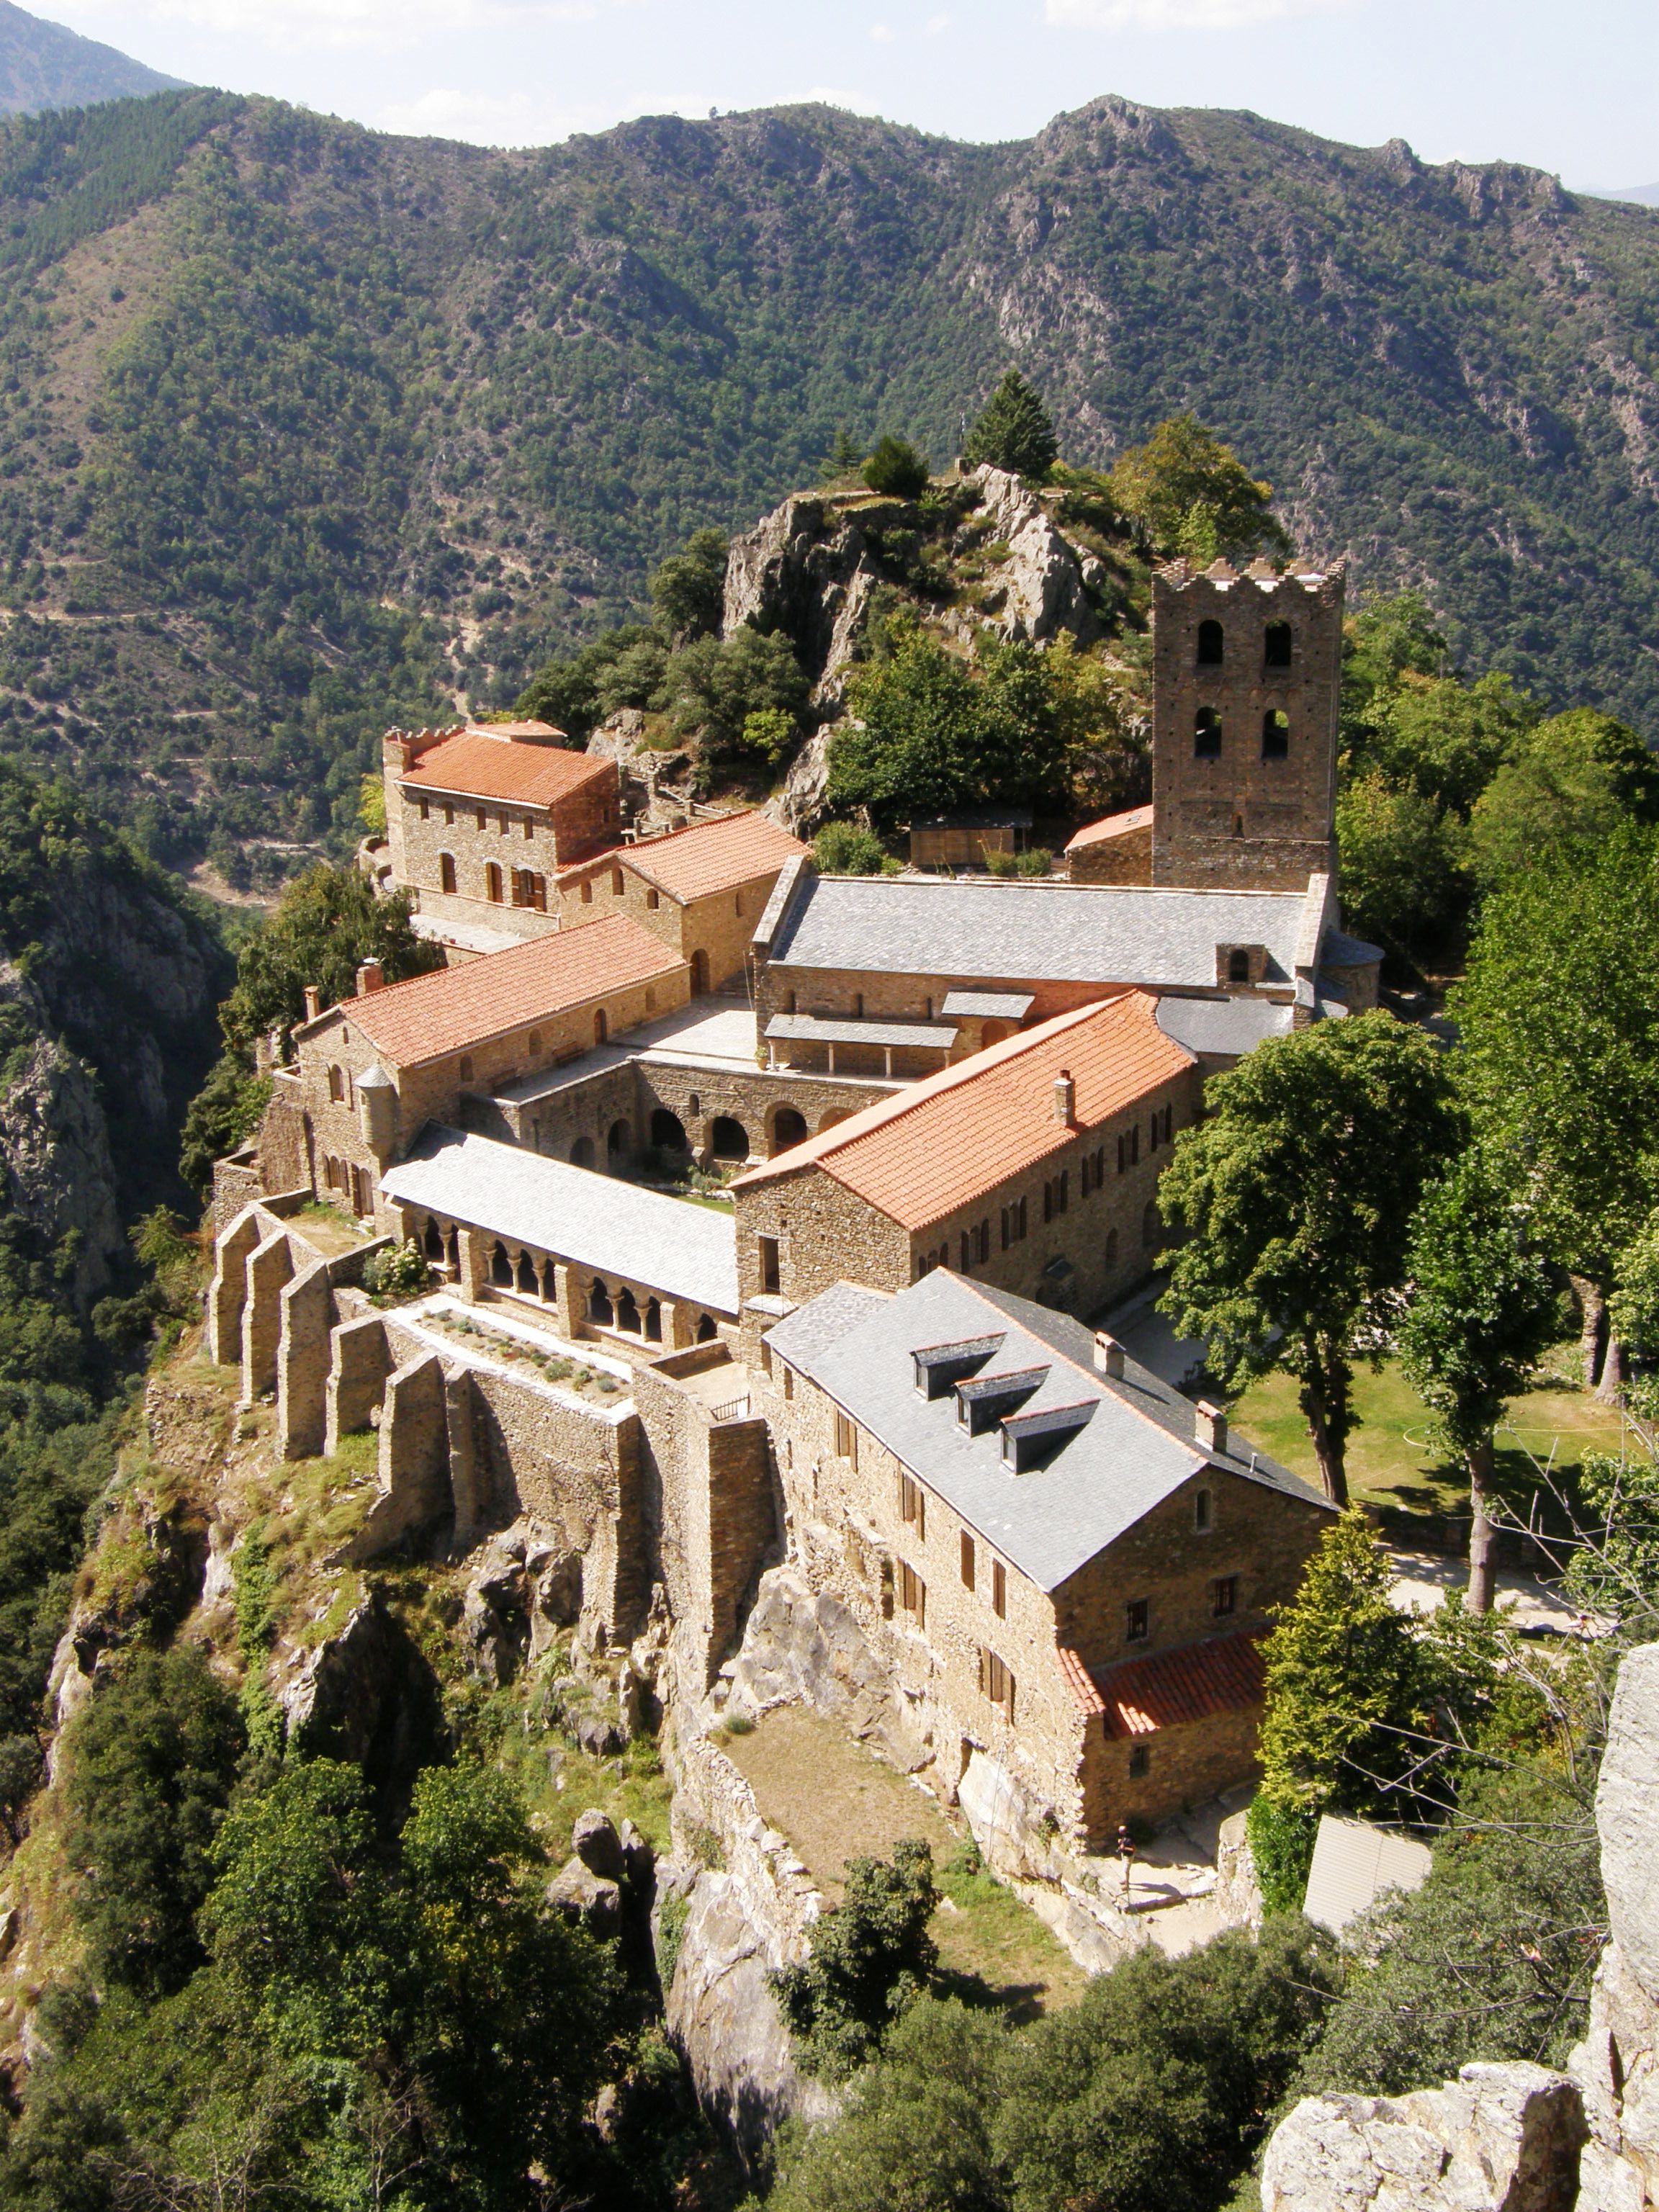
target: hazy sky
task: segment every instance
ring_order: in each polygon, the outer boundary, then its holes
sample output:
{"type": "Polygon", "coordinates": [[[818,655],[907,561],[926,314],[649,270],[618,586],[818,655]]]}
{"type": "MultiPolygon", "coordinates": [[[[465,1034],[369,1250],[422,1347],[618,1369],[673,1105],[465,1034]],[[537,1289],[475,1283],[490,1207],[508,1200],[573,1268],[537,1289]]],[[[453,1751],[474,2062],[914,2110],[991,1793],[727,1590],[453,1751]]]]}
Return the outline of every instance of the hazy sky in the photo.
{"type": "Polygon", "coordinates": [[[1027,137],[1054,113],[1109,91],[1154,105],[1243,107],[1353,143],[1405,137],[1427,160],[1513,158],[1559,172],[1570,185],[1630,185],[1659,180],[1659,6],[1648,0],[46,0],[34,9],[174,75],[240,90],[264,92],[384,128],[510,143],[546,143],[645,112],[705,113],[817,97],[955,137],[984,140],[1027,137]]]}

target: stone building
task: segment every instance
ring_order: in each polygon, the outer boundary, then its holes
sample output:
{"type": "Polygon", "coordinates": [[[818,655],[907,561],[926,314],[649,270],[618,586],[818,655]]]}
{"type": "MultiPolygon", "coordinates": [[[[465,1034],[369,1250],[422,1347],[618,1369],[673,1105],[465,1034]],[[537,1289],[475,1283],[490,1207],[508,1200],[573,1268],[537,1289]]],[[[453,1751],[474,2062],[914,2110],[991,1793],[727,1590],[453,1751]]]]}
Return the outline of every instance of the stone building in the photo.
{"type": "Polygon", "coordinates": [[[388,732],[382,745],[386,823],[386,885],[410,890],[418,927],[463,956],[497,950],[518,939],[549,933],[559,925],[556,879],[560,871],[621,841],[620,782],[615,761],[566,749],[562,733],[543,723],[469,726],[448,732],[388,732]]]}
{"type": "Polygon", "coordinates": [[[1152,881],[1158,885],[1299,891],[1316,875],[1334,878],[1335,775],[1344,592],[1343,572],[1280,574],[1261,561],[1242,574],[1221,560],[1198,575],[1180,562],[1153,574],[1154,709],[1152,881]]]}
{"type": "Polygon", "coordinates": [[[1195,1120],[1200,1103],[1197,1057],[1161,1028],[1158,1001],[1137,992],[1054,1018],[891,1095],[737,1180],[738,1262],[746,1315],[763,1327],[843,1279],[896,1291],[941,1267],[1077,1313],[1091,1312],[1147,1274],[1164,1239],[1154,1194],[1176,1133],[1195,1120]]]}
{"type": "Polygon", "coordinates": [[[307,1018],[293,1031],[297,1065],[280,1072],[261,1146],[283,1147],[288,1171],[267,1187],[289,1188],[300,1180],[367,1218],[383,1212],[379,1177],[430,1121],[459,1121],[468,1096],[534,1071],[548,1069],[688,1000],[690,967],[662,941],[621,915],[396,984],[384,985],[372,963],[360,972],[358,996],[324,1011],[307,1000],[307,1018]]]}
{"type": "Polygon", "coordinates": [[[1193,1404],[1075,1322],[981,1283],[939,1271],[894,1297],[846,1282],[821,1293],[771,1329],[750,1380],[780,1462],[789,1554],[811,1585],[843,1603],[902,1697],[949,1784],[978,1756],[994,1762],[1036,1814],[1047,1810],[1071,1841],[1101,1847],[1130,1819],[1154,1821],[1251,1778],[1261,1691],[1257,1642],[1272,1607],[1289,1600],[1334,1509],[1283,1468],[1231,1440],[1223,1415],[1193,1404]]]}
{"type": "Polygon", "coordinates": [[[1067,878],[1073,883],[1146,885],[1152,882],[1153,808],[1147,805],[1121,811],[1079,829],[1069,841],[1063,854],[1067,878]]]}
{"type": "Polygon", "coordinates": [[[744,977],[751,936],[783,866],[806,851],[801,842],[757,811],[735,812],[618,848],[565,872],[558,881],[558,911],[567,927],[602,912],[625,913],[673,947],[690,966],[693,995],[726,988],[744,977]]]}

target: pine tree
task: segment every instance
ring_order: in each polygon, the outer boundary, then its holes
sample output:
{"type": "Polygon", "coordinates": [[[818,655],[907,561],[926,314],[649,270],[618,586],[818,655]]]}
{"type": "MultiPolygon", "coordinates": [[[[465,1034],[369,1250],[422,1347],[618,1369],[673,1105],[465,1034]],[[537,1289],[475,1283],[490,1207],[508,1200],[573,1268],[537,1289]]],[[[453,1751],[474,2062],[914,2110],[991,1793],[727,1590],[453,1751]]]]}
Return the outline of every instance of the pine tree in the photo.
{"type": "Polygon", "coordinates": [[[1039,394],[1016,370],[1011,369],[1001,379],[985,407],[968,432],[961,456],[964,465],[971,468],[986,463],[1000,470],[1031,477],[1045,477],[1057,458],[1059,449],[1054,423],[1039,394]]]}

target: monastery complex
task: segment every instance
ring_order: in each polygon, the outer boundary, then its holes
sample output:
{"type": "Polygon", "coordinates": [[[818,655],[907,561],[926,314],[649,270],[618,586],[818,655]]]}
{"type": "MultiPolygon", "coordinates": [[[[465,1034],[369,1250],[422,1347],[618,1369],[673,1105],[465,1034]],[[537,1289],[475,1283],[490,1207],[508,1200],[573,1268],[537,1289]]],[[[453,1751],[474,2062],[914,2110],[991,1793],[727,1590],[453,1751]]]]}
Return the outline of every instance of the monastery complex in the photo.
{"type": "Polygon", "coordinates": [[[1163,1244],[1158,1177],[1211,1075],[1275,1035],[1376,1005],[1380,954],[1344,934],[1333,893],[1334,763],[1343,579],[1216,566],[1156,576],[1152,803],[1079,832],[1062,879],[920,872],[838,878],[763,813],[731,812],[642,836],[625,821],[617,762],[531,723],[386,738],[386,838],[366,860],[384,888],[404,889],[447,965],[398,984],[365,965],[354,997],[307,1015],[273,1049],[273,1098],[255,1143],[217,1169],[210,1347],[252,1399],[274,1392],[284,1451],[301,1458],[375,1424],[380,1489],[357,1556],[428,1544],[460,1552],[513,1523],[569,1563],[569,1617],[593,1651],[665,1637],[680,1695],[721,1698],[765,1573],[783,1565],[888,1685],[942,1796],[989,1778],[1026,1820],[1083,1853],[1251,1778],[1267,1608],[1289,1600],[1331,1510],[1321,1496],[1131,1358],[1099,1322],[1149,1276],[1163,1244]],[[368,1256],[412,1240],[438,1287],[401,1304],[376,1303],[362,1286],[368,1256]]]}

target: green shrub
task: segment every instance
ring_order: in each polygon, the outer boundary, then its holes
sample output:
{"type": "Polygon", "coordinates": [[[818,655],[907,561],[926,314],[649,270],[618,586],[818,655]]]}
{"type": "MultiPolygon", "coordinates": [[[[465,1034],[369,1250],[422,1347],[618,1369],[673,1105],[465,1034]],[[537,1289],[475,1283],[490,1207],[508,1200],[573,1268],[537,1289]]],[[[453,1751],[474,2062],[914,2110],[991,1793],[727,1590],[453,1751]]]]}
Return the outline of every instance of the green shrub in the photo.
{"type": "Polygon", "coordinates": [[[872,877],[882,873],[888,859],[880,839],[872,832],[850,822],[829,823],[813,839],[813,858],[821,873],[872,877]]]}
{"type": "Polygon", "coordinates": [[[371,1295],[380,1298],[402,1298],[416,1295],[427,1290],[431,1280],[431,1269],[416,1241],[410,1239],[373,1255],[363,1267],[363,1286],[371,1295]]]}
{"type": "Polygon", "coordinates": [[[1258,1883],[1268,1911],[1273,1913],[1301,1912],[1320,1819],[1318,1812],[1282,1802],[1258,1790],[1247,1813],[1247,1832],[1258,1883]]]}
{"type": "Polygon", "coordinates": [[[882,495],[908,500],[919,496],[927,485],[930,473],[927,459],[908,441],[890,434],[881,437],[863,465],[863,478],[870,489],[882,495]]]}
{"type": "Polygon", "coordinates": [[[833,2079],[845,2077],[875,2056],[888,2029],[925,1993],[937,1962],[937,1949],[927,1929],[938,1902],[930,1846],[911,1838],[897,1844],[889,1863],[858,1856],[848,1864],[843,1901],[813,1923],[809,1960],[769,1977],[787,2026],[802,2044],[802,2057],[808,2068],[833,2079]]]}
{"type": "Polygon", "coordinates": [[[1052,870],[1053,854],[1046,848],[1032,848],[1014,857],[1014,872],[1022,878],[1041,878],[1048,876],[1052,870]]]}

